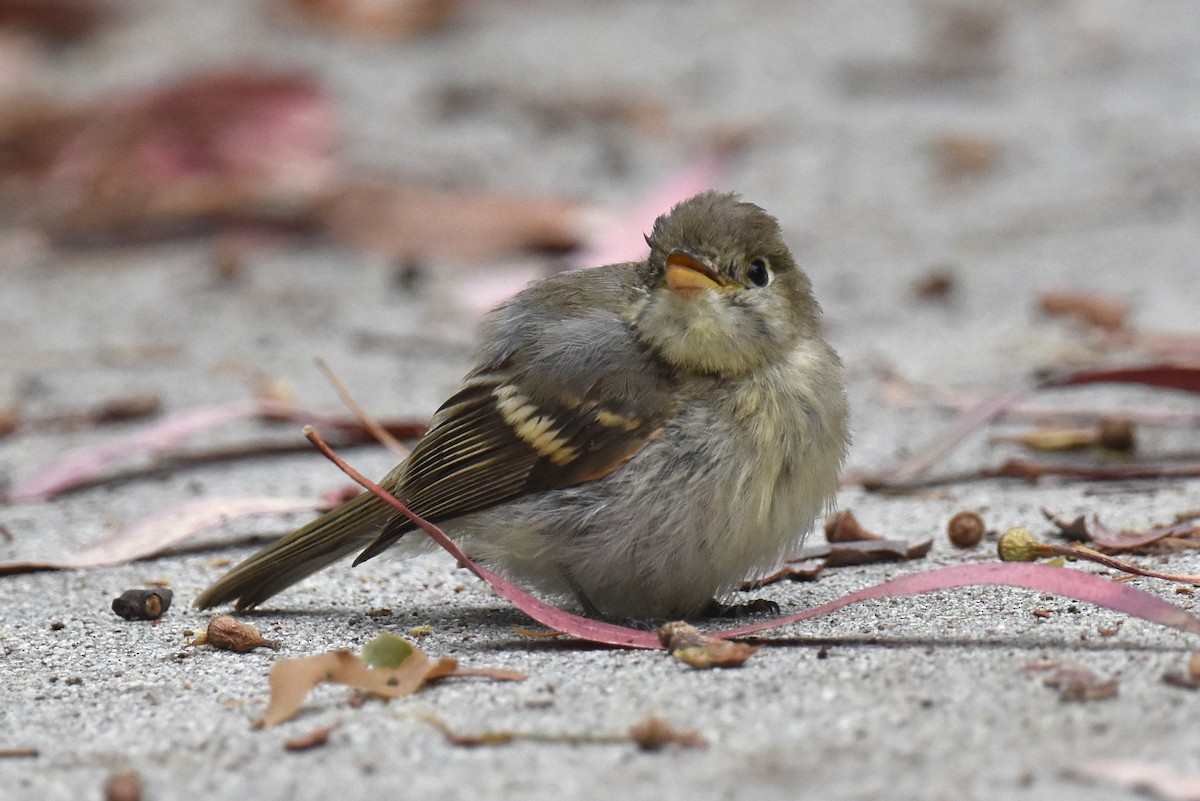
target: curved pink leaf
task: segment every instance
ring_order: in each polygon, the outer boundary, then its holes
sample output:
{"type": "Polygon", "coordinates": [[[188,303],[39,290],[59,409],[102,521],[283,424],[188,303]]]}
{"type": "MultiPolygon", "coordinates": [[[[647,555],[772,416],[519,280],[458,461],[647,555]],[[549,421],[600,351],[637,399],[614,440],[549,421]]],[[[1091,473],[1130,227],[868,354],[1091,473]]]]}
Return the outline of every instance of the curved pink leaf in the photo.
{"type": "Polygon", "coordinates": [[[49,570],[68,569],[127,563],[147,558],[186,540],[199,531],[238,518],[276,514],[280,515],[329,508],[325,501],[296,497],[245,497],[235,498],[218,497],[191,501],[157,514],[142,519],[121,529],[113,536],[84,551],[56,561],[36,562],[0,562],[0,575],[49,570]]]}
{"type": "MultiPolygon", "coordinates": [[[[751,634],[828,614],[850,604],[875,598],[904,596],[973,585],[1006,585],[1038,590],[1106,607],[1164,625],[1200,635],[1200,620],[1181,608],[1141,590],[1080,571],[1034,563],[1013,563],[998,562],[940,568],[894,579],[844,596],[826,604],[798,613],[744,626],[710,632],[714,636],[726,639],[751,634]]],[[[419,517],[397,498],[381,489],[335,454],[310,426],[305,428],[305,434],[322,453],[359,484],[398,510],[495,591],[537,621],[556,630],[597,643],[631,648],[662,649],[663,645],[654,633],[585,618],[547,604],[504,578],[471,560],[441,529],[419,517]]]]}
{"type": "Polygon", "coordinates": [[[1200,620],[1182,608],[1137,588],[1078,570],[1035,563],[1016,563],[996,562],[945,567],[905,576],[866,588],[797,614],[711,633],[722,638],[742,636],[824,615],[851,604],[875,598],[905,596],[975,585],[1003,585],[1035,590],[1097,605],[1191,633],[1200,634],[1200,620]]]}
{"type": "Polygon", "coordinates": [[[1156,387],[1174,389],[1194,393],[1200,393],[1200,366],[1167,364],[1158,364],[1137,367],[1088,370],[1076,372],[1049,380],[1043,386],[1059,387],[1081,385],[1095,383],[1133,383],[1156,387]]]}
{"type": "Polygon", "coordinates": [[[75,567],[116,564],[139,560],[160,552],[187,539],[200,531],[235,519],[268,515],[282,515],[315,510],[325,507],[322,501],[300,497],[251,497],[217,497],[194,500],[155,515],[143,518],[123,528],[113,537],[65,560],[66,564],[75,567]]]}
{"type": "Polygon", "coordinates": [[[84,446],[69,452],[34,476],[14,483],[7,496],[8,501],[46,499],[92,480],[113,463],[138,455],[155,453],[185,441],[202,432],[227,423],[256,416],[266,409],[274,409],[277,404],[265,404],[261,401],[241,401],[222,405],[197,408],[173,414],[131,433],[93,445],[84,446]]]}

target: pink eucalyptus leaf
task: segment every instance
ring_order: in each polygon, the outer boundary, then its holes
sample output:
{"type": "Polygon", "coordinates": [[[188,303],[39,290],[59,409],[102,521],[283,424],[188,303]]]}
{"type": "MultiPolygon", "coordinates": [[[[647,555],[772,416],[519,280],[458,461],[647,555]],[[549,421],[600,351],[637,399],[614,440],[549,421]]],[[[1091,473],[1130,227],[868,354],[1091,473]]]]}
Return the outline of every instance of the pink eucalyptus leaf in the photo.
{"type": "Polygon", "coordinates": [[[1158,597],[1131,586],[1078,570],[1035,563],[1015,563],[995,562],[945,567],[904,576],[863,589],[800,613],[712,633],[720,637],[739,637],[824,615],[848,605],[869,599],[914,595],[968,586],[987,585],[1009,586],[1035,590],[1089,603],[1191,633],[1200,634],[1200,620],[1185,610],[1158,597]]]}
{"type": "Polygon", "coordinates": [[[1079,371],[1050,380],[1044,386],[1056,387],[1073,386],[1097,383],[1133,383],[1162,388],[1175,389],[1192,393],[1200,393],[1200,366],[1192,365],[1159,364],[1136,367],[1079,371]]]}
{"type": "Polygon", "coordinates": [[[725,149],[713,148],[699,158],[671,174],[650,192],[631,214],[622,216],[591,237],[590,245],[572,259],[572,266],[583,268],[644,259],[648,252],[644,237],[652,228],[657,217],[681,201],[717,185],[726,171],[727,153],[725,149]]]}
{"type": "Polygon", "coordinates": [[[10,501],[19,501],[51,498],[65,491],[91,482],[113,464],[137,456],[154,454],[174,446],[210,429],[235,421],[254,417],[275,406],[258,401],[242,401],[223,405],[197,408],[173,414],[134,432],[93,445],[83,446],[67,453],[37,474],[13,484],[6,498],[10,501]]]}
{"type": "Polygon", "coordinates": [[[121,93],[91,107],[67,113],[54,134],[61,140],[36,184],[41,188],[34,204],[35,220],[60,239],[171,233],[209,221],[275,219],[302,222],[337,172],[338,119],[331,96],[306,77],[248,71],[193,76],[150,90],[121,93]]]}
{"type": "MultiPolygon", "coordinates": [[[[1002,415],[1035,389],[1077,386],[1098,383],[1128,383],[1200,393],[1200,366],[1159,364],[1136,367],[1108,369],[1084,370],[1054,377],[1036,384],[1026,384],[1006,391],[966,411],[945,431],[901,465],[886,475],[866,477],[862,483],[881,487],[902,485],[917,479],[968,435],[1002,415]]],[[[1014,460],[989,474],[999,477],[1017,477],[1031,479],[1048,474],[1068,476],[1088,480],[1101,480],[1125,478],[1200,475],[1200,465],[1189,464],[1157,466],[1123,465],[1111,467],[1079,468],[1018,461],[1014,460]]]]}
{"type": "MultiPolygon", "coordinates": [[[[975,585],[1004,585],[1038,590],[1098,605],[1200,635],[1200,620],[1181,608],[1141,590],[1080,571],[1033,563],[1010,563],[998,562],[941,568],[898,578],[861,590],[806,611],[740,627],[710,632],[711,636],[727,638],[743,636],[821,616],[857,602],[876,598],[905,596],[975,585]]],[[[473,562],[441,529],[416,515],[405,504],[370,481],[335,454],[311,427],[305,427],[306,436],[344,472],[369,491],[398,510],[464,566],[533,619],[553,629],[596,643],[634,648],[659,649],[663,647],[655,633],[581,617],[549,605],[495,573],[473,562]]]]}
{"type": "Polygon", "coordinates": [[[480,316],[527,287],[531,283],[546,276],[544,272],[528,264],[490,268],[477,274],[461,288],[459,298],[464,307],[474,315],[480,316]]]}
{"type": "Polygon", "coordinates": [[[150,557],[187,540],[200,531],[236,519],[257,516],[291,514],[328,508],[322,501],[296,497],[257,497],[223,498],[219,497],[191,501],[158,514],[147,517],[123,528],[110,538],[86,550],[57,561],[0,563],[0,575],[47,570],[79,568],[129,563],[150,557]]]}
{"type": "Polygon", "coordinates": [[[1134,791],[1167,801],[1200,801],[1200,773],[1184,771],[1175,766],[1162,763],[1115,759],[1093,759],[1070,765],[1063,771],[1068,777],[1087,780],[1103,780],[1120,785],[1134,791]]]}
{"type": "Polygon", "coordinates": [[[124,563],[143,559],[185,541],[198,532],[235,519],[271,515],[284,515],[317,510],[324,507],[322,501],[300,497],[250,497],[235,498],[218,497],[194,500],[126,526],[110,539],[66,560],[70,566],[77,567],[124,563]]]}
{"type": "Polygon", "coordinates": [[[1190,521],[1182,521],[1166,526],[1158,526],[1145,531],[1114,530],[1102,522],[1097,515],[1093,515],[1092,524],[1088,527],[1091,543],[1102,548],[1117,551],[1127,551],[1147,546],[1169,537],[1185,537],[1197,531],[1197,525],[1190,521]]]}

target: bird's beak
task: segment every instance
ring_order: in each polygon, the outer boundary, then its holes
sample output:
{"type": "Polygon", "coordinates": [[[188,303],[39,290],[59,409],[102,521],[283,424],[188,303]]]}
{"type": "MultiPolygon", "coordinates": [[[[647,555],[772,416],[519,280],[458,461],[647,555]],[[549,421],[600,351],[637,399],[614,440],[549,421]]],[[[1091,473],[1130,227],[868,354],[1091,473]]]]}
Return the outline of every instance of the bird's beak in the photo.
{"type": "Polygon", "coordinates": [[[699,258],[683,250],[675,249],[668,254],[665,264],[665,283],[671,290],[684,291],[718,288],[724,285],[726,281],[699,258]]]}

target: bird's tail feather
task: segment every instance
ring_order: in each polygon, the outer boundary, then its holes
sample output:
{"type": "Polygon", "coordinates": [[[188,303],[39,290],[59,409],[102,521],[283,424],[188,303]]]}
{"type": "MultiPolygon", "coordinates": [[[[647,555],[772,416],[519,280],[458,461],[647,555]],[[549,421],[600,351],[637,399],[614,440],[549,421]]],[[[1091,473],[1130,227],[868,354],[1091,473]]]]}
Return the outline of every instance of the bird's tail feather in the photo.
{"type": "Polygon", "coordinates": [[[390,507],[369,492],[364,492],[246,559],[209,587],[196,599],[195,605],[202,609],[233,601],[239,610],[253,607],[351,552],[366,547],[379,533],[385,522],[394,513],[390,507]]]}

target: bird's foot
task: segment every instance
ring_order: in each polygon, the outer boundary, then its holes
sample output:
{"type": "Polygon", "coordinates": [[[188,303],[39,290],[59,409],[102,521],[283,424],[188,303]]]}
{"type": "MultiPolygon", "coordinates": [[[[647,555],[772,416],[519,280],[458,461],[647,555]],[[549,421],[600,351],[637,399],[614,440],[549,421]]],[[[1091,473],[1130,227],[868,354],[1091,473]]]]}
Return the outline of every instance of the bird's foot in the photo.
{"type": "Polygon", "coordinates": [[[764,614],[777,615],[781,612],[779,605],[773,601],[762,597],[745,602],[732,604],[725,604],[715,599],[711,599],[700,613],[700,617],[715,618],[737,618],[764,614]]]}

